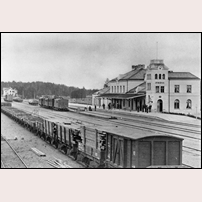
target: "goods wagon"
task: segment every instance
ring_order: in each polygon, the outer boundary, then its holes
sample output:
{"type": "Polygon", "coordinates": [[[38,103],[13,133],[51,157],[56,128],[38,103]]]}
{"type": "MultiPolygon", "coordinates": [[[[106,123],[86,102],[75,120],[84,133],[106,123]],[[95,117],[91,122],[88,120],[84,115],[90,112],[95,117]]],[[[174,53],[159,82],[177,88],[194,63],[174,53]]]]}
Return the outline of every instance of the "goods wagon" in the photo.
{"type": "Polygon", "coordinates": [[[96,167],[119,168],[145,168],[156,165],[161,166],[173,166],[177,167],[182,165],[182,139],[162,134],[157,134],[149,132],[127,129],[123,127],[115,128],[107,128],[103,131],[104,128],[90,128],[85,126],[77,127],[70,125],[67,126],[63,124],[50,122],[45,120],[44,125],[45,129],[43,134],[46,134],[44,138],[50,143],[78,161],[83,162],[88,167],[96,167]],[[53,124],[56,124],[57,130],[57,135],[53,138],[53,124]]]}
{"type": "Polygon", "coordinates": [[[76,160],[82,163],[87,167],[119,168],[143,168],[162,167],[171,168],[182,167],[182,143],[183,139],[177,137],[166,135],[162,133],[152,133],[154,132],[129,128],[121,126],[114,127],[110,126],[97,126],[96,128],[92,128],[69,123],[67,124],[55,122],[55,120],[47,120],[35,117],[20,110],[10,107],[2,106],[1,108],[3,112],[32,131],[40,137],[64,153],[76,160]]]}
{"type": "Polygon", "coordinates": [[[56,110],[68,111],[69,101],[69,100],[60,96],[61,97],[51,96],[41,96],[43,97],[39,98],[39,104],[42,108],[43,107],[56,110]]]}
{"type": "Polygon", "coordinates": [[[19,97],[15,97],[14,96],[13,101],[18,102],[23,102],[23,99],[19,97]]]}
{"type": "Polygon", "coordinates": [[[68,106],[69,102],[68,99],[61,98],[58,98],[54,99],[54,109],[59,110],[67,110],[69,105],[68,106]]]}
{"type": "Polygon", "coordinates": [[[39,101],[35,99],[29,99],[28,103],[31,105],[38,105],[39,101]]]}
{"type": "Polygon", "coordinates": [[[13,101],[13,95],[8,95],[10,94],[6,95],[5,96],[4,101],[11,102],[13,101]]]}

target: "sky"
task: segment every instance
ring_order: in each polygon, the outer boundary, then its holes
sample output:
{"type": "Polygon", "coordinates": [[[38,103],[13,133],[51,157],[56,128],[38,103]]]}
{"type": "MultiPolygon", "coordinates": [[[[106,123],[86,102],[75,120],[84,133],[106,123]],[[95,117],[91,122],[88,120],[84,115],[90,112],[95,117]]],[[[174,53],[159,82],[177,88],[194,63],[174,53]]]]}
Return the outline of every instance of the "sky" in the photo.
{"type": "Polygon", "coordinates": [[[201,79],[201,41],[200,34],[194,33],[3,33],[1,36],[1,81],[16,81],[29,82],[40,81],[66,85],[89,89],[101,89],[107,78],[112,79],[131,70],[133,65],[142,64],[149,65],[151,59],[163,59],[165,64],[170,70],[178,72],[190,72],[201,79]]]}

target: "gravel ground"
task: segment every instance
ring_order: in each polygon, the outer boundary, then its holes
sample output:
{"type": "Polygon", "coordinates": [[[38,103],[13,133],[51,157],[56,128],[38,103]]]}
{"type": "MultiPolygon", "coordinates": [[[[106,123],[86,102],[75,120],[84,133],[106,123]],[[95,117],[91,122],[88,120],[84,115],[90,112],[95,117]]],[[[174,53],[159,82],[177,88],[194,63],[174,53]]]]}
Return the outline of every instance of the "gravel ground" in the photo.
{"type": "MultiPolygon", "coordinates": [[[[57,150],[53,147],[36,136],[32,133],[25,129],[9,118],[3,114],[1,112],[1,134],[5,137],[20,156],[26,164],[27,164],[28,168],[54,168],[45,161],[48,160],[54,160],[54,158],[60,159],[68,165],[74,168],[83,168],[83,166],[82,166],[57,150]],[[30,149],[34,147],[46,154],[46,156],[44,157],[39,157],[30,149]]],[[[2,148],[1,149],[1,155],[2,159],[5,163],[11,165],[11,167],[19,168],[19,165],[13,166],[13,156],[9,155],[8,154],[9,150],[8,152],[9,147],[6,147],[4,141],[2,141],[1,144],[2,148]]]]}

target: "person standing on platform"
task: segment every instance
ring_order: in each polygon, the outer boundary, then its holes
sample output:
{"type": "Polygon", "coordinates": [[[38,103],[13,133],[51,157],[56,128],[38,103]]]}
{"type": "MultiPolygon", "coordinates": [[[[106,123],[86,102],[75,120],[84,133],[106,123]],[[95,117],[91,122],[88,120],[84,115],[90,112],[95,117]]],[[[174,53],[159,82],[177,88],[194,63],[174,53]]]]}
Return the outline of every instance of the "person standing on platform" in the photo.
{"type": "Polygon", "coordinates": [[[140,104],[141,103],[137,102],[137,112],[139,112],[140,108],[140,104]]]}
{"type": "Polygon", "coordinates": [[[95,110],[96,112],[96,104],[94,108],[95,110]]]}

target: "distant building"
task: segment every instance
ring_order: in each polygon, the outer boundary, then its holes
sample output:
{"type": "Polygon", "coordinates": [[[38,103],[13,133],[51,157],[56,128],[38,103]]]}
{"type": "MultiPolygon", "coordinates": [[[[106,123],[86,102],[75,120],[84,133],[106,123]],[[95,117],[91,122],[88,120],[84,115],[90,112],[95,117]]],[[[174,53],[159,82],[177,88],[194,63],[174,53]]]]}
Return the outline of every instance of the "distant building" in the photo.
{"type": "Polygon", "coordinates": [[[115,108],[137,111],[138,110],[143,110],[145,105],[152,107],[152,111],[161,112],[172,112],[189,114],[195,114],[200,112],[200,79],[194,75],[188,72],[177,72],[169,71],[168,67],[164,64],[163,60],[152,60],[147,68],[145,68],[145,65],[140,65],[132,66],[132,70],[113,79],[108,83],[109,91],[102,94],[97,97],[98,98],[106,99],[110,100],[115,108]]]}
{"type": "Polygon", "coordinates": [[[7,95],[13,95],[14,97],[17,96],[18,91],[16,89],[12,89],[11,87],[7,88],[3,88],[3,96],[5,97],[7,95]]]}

